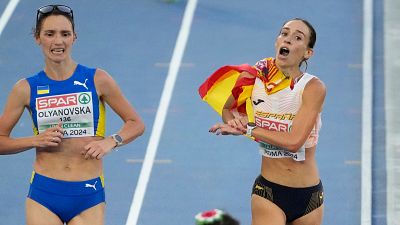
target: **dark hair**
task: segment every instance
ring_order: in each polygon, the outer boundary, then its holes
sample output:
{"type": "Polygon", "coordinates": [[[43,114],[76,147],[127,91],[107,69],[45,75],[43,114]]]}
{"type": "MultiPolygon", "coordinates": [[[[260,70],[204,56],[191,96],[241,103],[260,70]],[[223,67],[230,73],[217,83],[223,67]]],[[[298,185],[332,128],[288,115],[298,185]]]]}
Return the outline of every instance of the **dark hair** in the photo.
{"type": "Polygon", "coordinates": [[[61,15],[67,18],[70,22],[72,26],[73,33],[75,33],[75,29],[73,17],[71,14],[68,14],[59,10],[56,7],[54,10],[48,13],[42,14],[41,15],[37,17],[36,25],[33,29],[33,33],[35,37],[38,37],[42,28],[43,22],[46,18],[52,15],[58,16],[56,15],[61,15]]]}
{"type": "MultiPolygon", "coordinates": [[[[284,22],[283,26],[288,23],[288,22],[297,20],[302,22],[308,27],[310,34],[310,36],[309,41],[307,46],[310,48],[314,48],[316,41],[316,32],[314,28],[311,24],[311,23],[306,20],[305,19],[296,17],[296,18],[291,19],[284,22]]],[[[304,62],[306,66],[305,69],[305,71],[307,71],[308,65],[307,60],[309,59],[305,58],[300,62],[299,66],[300,68],[303,63],[304,62]]]]}
{"type": "Polygon", "coordinates": [[[239,221],[232,217],[230,214],[226,213],[223,216],[223,221],[222,219],[221,225],[240,225],[239,221]]]}
{"type": "Polygon", "coordinates": [[[314,28],[311,24],[311,23],[304,19],[295,17],[297,18],[294,18],[286,21],[283,25],[283,26],[289,22],[291,21],[295,21],[296,20],[301,21],[308,27],[310,34],[309,42],[308,43],[308,47],[310,48],[314,48],[316,41],[316,32],[314,28]]]}
{"type": "Polygon", "coordinates": [[[230,215],[228,214],[224,214],[222,217],[222,219],[218,221],[210,222],[204,224],[208,225],[240,225],[239,221],[238,221],[230,215]]]}
{"type": "Polygon", "coordinates": [[[197,225],[240,225],[240,222],[228,213],[218,209],[214,209],[207,211],[201,212],[195,216],[196,222],[197,225]],[[210,221],[204,220],[206,219],[204,218],[213,219],[210,221]],[[219,217],[216,216],[216,213],[219,213],[219,217]]]}

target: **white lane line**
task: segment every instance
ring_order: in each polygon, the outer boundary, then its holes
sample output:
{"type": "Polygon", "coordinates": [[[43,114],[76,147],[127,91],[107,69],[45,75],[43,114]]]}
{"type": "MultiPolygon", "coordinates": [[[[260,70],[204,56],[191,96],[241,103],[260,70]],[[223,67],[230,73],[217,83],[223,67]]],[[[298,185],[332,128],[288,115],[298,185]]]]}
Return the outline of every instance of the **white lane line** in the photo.
{"type": "MultiPolygon", "coordinates": [[[[156,67],[168,67],[171,65],[168,63],[158,62],[153,65],[156,67]]],[[[187,68],[191,68],[195,66],[195,64],[193,63],[181,63],[180,67],[182,68],[186,67],[187,68]]]]}
{"type": "Polygon", "coordinates": [[[400,99],[400,94],[398,89],[400,85],[400,80],[397,78],[400,67],[400,53],[394,49],[399,49],[400,45],[400,26],[398,22],[400,18],[398,12],[400,8],[400,2],[397,0],[386,0],[384,6],[384,55],[385,97],[386,141],[386,189],[386,220],[388,225],[400,225],[399,214],[400,216],[400,167],[399,163],[400,159],[400,121],[399,117],[400,111],[399,105],[400,99]]]}
{"type": "Polygon", "coordinates": [[[372,150],[372,98],[373,94],[372,77],[373,54],[372,56],[373,46],[373,0],[364,0],[363,3],[363,77],[362,122],[362,132],[361,155],[361,185],[362,189],[361,198],[361,225],[371,225],[372,195],[372,176],[371,172],[372,150]]]}
{"type": "MultiPolygon", "coordinates": [[[[172,163],[172,160],[168,159],[155,159],[153,163],[156,164],[168,164],[172,163]]],[[[143,163],[144,161],[144,159],[127,159],[126,162],[129,163],[137,164],[138,163],[143,163]]]]}
{"type": "Polygon", "coordinates": [[[9,20],[13,13],[15,9],[19,2],[19,0],[10,0],[5,9],[3,13],[0,18],[0,37],[2,33],[9,20]]]}
{"type": "Polygon", "coordinates": [[[191,26],[195,10],[197,4],[197,0],[188,0],[185,10],[181,26],[176,43],[170,65],[167,78],[166,79],[161,97],[154,124],[150,138],[143,164],[134,195],[127,220],[126,225],[136,225],[138,220],[144,197],[158,146],[161,134],[174,87],[177,76],[184,52],[190,31],[191,26]]]}

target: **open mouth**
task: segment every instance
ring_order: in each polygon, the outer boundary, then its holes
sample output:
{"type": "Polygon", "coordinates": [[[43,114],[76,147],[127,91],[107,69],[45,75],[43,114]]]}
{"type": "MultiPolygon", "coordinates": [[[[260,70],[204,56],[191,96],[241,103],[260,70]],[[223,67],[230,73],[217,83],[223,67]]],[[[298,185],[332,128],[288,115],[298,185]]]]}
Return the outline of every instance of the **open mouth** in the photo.
{"type": "Polygon", "coordinates": [[[61,54],[65,51],[64,50],[63,48],[54,48],[56,49],[52,49],[51,52],[57,54],[61,54]]]}
{"type": "Polygon", "coordinates": [[[280,47],[279,53],[280,55],[287,56],[289,54],[290,50],[288,48],[284,47],[282,47],[281,49],[280,47]]]}

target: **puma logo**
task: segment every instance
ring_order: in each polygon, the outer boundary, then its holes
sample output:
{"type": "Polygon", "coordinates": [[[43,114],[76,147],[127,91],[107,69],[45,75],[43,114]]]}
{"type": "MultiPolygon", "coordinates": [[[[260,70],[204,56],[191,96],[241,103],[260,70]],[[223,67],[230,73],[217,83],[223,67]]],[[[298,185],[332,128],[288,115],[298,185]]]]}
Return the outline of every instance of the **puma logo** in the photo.
{"type": "Polygon", "coordinates": [[[82,83],[78,81],[74,81],[74,85],[78,85],[82,86],[86,88],[86,90],[88,90],[88,86],[87,88],[86,83],[88,79],[87,80],[86,78],[84,83],[82,83]]]}
{"type": "Polygon", "coordinates": [[[265,101],[261,99],[257,99],[257,103],[256,101],[253,101],[253,104],[256,105],[257,105],[261,103],[265,101]]]}
{"type": "Polygon", "coordinates": [[[257,186],[256,184],[255,189],[261,190],[264,190],[264,188],[258,185],[257,186]]]}
{"type": "Polygon", "coordinates": [[[97,190],[95,184],[96,186],[97,181],[94,182],[96,183],[92,184],[94,185],[86,183],[85,186],[87,188],[92,188],[96,191],[97,190]]]}

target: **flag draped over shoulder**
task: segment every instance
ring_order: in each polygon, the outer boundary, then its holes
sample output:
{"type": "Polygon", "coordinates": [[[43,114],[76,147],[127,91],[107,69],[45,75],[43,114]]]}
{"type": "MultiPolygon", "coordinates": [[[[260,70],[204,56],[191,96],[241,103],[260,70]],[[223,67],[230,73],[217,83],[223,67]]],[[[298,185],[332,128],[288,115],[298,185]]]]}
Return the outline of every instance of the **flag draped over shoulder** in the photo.
{"type": "Polygon", "coordinates": [[[254,67],[247,64],[237,65],[230,65],[224,66],[216,70],[199,88],[199,93],[202,99],[206,102],[216,111],[221,115],[225,104],[230,95],[234,96],[235,101],[231,110],[236,110],[240,113],[244,113],[248,115],[249,121],[254,121],[253,111],[251,97],[255,79],[258,78],[264,83],[266,93],[270,95],[290,86],[293,90],[293,81],[289,76],[285,76],[276,66],[273,58],[265,58],[265,59],[258,61],[254,67]],[[238,78],[243,71],[250,73],[251,77],[246,76],[238,78]]]}
{"type": "Polygon", "coordinates": [[[240,65],[230,65],[224,66],[220,68],[216,71],[201,85],[199,89],[199,93],[202,99],[206,102],[216,111],[221,115],[224,106],[229,96],[235,93],[234,97],[236,101],[234,105],[239,110],[237,112],[246,113],[246,108],[242,106],[244,102],[251,97],[251,93],[254,83],[257,72],[255,68],[247,64],[240,65]],[[240,74],[245,71],[255,76],[252,78],[247,78],[238,79],[240,74]]]}

